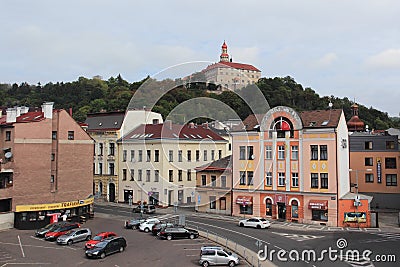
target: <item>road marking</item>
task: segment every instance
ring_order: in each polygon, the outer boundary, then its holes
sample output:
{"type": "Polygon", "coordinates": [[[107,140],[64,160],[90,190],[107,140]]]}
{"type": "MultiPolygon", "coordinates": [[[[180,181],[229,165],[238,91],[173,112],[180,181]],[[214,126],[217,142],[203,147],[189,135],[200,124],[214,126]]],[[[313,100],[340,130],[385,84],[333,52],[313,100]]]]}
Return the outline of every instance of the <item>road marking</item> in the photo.
{"type": "Polygon", "coordinates": [[[17,237],[18,237],[19,244],[21,251],[23,259],[24,257],[25,259],[25,255],[22,245],[19,234],[17,237]]]}
{"type": "Polygon", "coordinates": [[[16,263],[6,263],[0,266],[0,267],[4,267],[10,265],[49,265],[52,263],[39,263],[41,262],[37,263],[20,263],[14,262],[16,263]]]}
{"type": "Polygon", "coordinates": [[[287,233],[272,232],[272,233],[289,238],[290,239],[301,242],[302,241],[314,239],[321,238],[325,237],[324,236],[306,235],[291,234],[287,233]]]}
{"type": "MultiPolygon", "coordinates": [[[[58,247],[49,247],[45,246],[29,245],[23,245],[23,247],[34,247],[41,248],[56,249],[63,249],[62,247],[56,248],[58,247]]],[[[19,246],[19,244],[15,243],[0,242],[0,244],[8,245],[19,246]]],[[[69,248],[75,250],[77,249],[69,248]]],[[[66,246],[65,248],[67,248],[66,246]]]]}

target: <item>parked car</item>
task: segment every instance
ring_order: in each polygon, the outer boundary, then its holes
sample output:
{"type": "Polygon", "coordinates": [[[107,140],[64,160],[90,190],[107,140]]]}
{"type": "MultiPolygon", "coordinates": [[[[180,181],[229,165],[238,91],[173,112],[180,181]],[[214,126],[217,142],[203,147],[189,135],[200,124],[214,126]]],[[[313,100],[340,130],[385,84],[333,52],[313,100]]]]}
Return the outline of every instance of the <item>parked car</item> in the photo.
{"type": "Polygon", "coordinates": [[[49,224],[42,228],[36,230],[35,232],[35,236],[38,237],[44,237],[47,232],[51,231],[56,228],[60,226],[68,223],[69,222],[61,221],[59,222],[57,222],[49,224]]]}
{"type": "Polygon", "coordinates": [[[173,227],[177,226],[176,224],[165,222],[159,222],[161,223],[157,223],[153,225],[152,230],[152,234],[154,235],[158,235],[159,232],[164,228],[173,227]]]}
{"type": "Polygon", "coordinates": [[[117,236],[117,234],[113,232],[101,232],[97,234],[93,237],[93,238],[85,243],[85,247],[86,249],[90,249],[92,248],[98,243],[109,237],[117,236]]]}
{"type": "Polygon", "coordinates": [[[199,235],[198,231],[190,229],[183,227],[170,227],[168,228],[164,228],[160,231],[159,236],[161,238],[165,238],[168,240],[175,239],[188,238],[193,239],[198,237],[199,235]]]}
{"type": "Polygon", "coordinates": [[[203,246],[201,248],[199,264],[203,266],[203,267],[207,267],[213,265],[227,265],[231,267],[235,266],[235,265],[239,264],[240,260],[237,254],[227,251],[221,247],[215,246],[203,246]]]}
{"type": "Polygon", "coordinates": [[[242,227],[252,227],[262,229],[260,228],[266,229],[264,228],[269,228],[271,224],[270,223],[269,221],[263,218],[259,217],[251,217],[253,218],[244,219],[239,221],[239,226],[242,227]]]}
{"type": "Polygon", "coordinates": [[[142,219],[133,219],[125,221],[125,228],[128,229],[138,229],[139,225],[147,219],[143,218],[140,218],[142,219]]]}
{"type": "Polygon", "coordinates": [[[143,207],[140,205],[133,207],[132,212],[135,213],[140,213],[142,209],[143,211],[143,213],[150,214],[155,213],[156,208],[155,207],[155,206],[150,204],[148,205],[143,205],[143,207]]]}
{"type": "Polygon", "coordinates": [[[156,218],[150,218],[152,219],[147,219],[139,225],[139,229],[140,231],[149,232],[152,228],[154,224],[159,223],[160,223],[160,220],[156,218]]]}
{"type": "Polygon", "coordinates": [[[57,244],[64,245],[71,245],[74,243],[82,241],[87,241],[91,239],[92,234],[90,229],[88,228],[76,228],[71,230],[70,230],[63,235],[62,235],[57,238],[57,244]]]}
{"type": "Polygon", "coordinates": [[[57,239],[60,236],[64,234],[70,230],[81,227],[79,223],[66,223],[68,224],[61,225],[45,234],[45,240],[49,241],[53,241],[57,239]]]}
{"type": "Polygon", "coordinates": [[[109,237],[100,242],[96,244],[93,248],[86,250],[85,255],[89,258],[104,258],[109,255],[118,252],[123,252],[125,249],[127,245],[126,239],[123,237],[109,237]]]}

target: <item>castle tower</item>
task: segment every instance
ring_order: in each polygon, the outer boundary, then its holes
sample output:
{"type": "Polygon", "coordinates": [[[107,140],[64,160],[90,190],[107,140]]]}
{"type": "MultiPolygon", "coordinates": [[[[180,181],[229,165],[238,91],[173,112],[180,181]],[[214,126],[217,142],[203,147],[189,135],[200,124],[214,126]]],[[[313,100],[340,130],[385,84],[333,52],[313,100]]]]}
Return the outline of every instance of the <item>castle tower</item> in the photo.
{"type": "Polygon", "coordinates": [[[222,52],[220,56],[220,62],[229,62],[229,56],[227,52],[227,46],[225,42],[225,40],[222,46],[222,52]]]}
{"type": "Polygon", "coordinates": [[[351,107],[352,111],[352,116],[350,120],[347,123],[348,130],[352,132],[361,131],[365,130],[364,129],[364,122],[359,118],[358,113],[358,105],[354,103],[351,107]]]}

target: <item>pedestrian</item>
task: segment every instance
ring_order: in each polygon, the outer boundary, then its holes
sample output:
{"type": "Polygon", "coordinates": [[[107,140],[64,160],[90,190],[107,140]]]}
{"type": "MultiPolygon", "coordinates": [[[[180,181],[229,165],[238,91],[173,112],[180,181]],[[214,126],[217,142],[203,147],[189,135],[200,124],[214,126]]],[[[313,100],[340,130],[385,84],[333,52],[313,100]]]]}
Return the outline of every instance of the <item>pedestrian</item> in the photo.
{"type": "Polygon", "coordinates": [[[65,213],[61,216],[63,221],[67,221],[67,217],[68,217],[66,213],[65,213]]]}

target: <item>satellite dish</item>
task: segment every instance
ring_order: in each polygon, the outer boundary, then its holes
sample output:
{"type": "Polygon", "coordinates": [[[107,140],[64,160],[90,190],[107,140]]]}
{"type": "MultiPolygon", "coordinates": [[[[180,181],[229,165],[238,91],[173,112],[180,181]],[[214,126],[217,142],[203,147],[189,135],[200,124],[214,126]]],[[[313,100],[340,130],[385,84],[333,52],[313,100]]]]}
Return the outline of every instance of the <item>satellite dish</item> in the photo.
{"type": "Polygon", "coordinates": [[[4,156],[5,156],[6,159],[10,159],[13,155],[12,152],[6,152],[4,156]]]}

